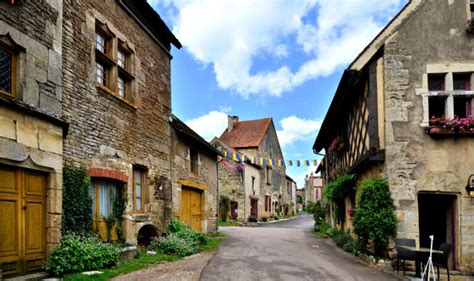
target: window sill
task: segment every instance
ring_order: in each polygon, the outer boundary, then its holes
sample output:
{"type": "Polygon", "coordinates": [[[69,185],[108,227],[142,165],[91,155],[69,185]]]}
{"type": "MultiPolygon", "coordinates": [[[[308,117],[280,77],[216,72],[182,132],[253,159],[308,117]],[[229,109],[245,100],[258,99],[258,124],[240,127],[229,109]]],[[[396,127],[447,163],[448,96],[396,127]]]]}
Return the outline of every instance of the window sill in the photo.
{"type": "Polygon", "coordinates": [[[137,107],[125,99],[122,98],[118,96],[112,91],[106,87],[102,85],[98,84],[96,84],[96,88],[98,89],[98,92],[108,97],[110,97],[110,96],[121,105],[128,108],[132,110],[137,110],[137,107]]]}
{"type": "Polygon", "coordinates": [[[456,95],[465,96],[474,96],[474,91],[472,90],[452,90],[448,91],[446,90],[444,91],[430,91],[422,93],[420,94],[423,96],[451,96],[449,95],[458,96],[456,95]]]}

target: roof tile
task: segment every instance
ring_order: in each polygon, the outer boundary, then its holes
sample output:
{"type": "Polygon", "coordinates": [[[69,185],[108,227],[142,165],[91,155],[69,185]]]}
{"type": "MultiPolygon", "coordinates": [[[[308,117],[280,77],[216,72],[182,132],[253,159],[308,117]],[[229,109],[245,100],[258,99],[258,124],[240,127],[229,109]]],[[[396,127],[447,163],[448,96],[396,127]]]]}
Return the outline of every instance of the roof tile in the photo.
{"type": "Polygon", "coordinates": [[[262,119],[242,121],[234,122],[232,131],[230,132],[226,129],[223,133],[219,139],[223,141],[229,145],[235,148],[239,148],[258,147],[263,139],[264,136],[267,131],[270,124],[272,120],[271,118],[266,118],[262,119]]]}

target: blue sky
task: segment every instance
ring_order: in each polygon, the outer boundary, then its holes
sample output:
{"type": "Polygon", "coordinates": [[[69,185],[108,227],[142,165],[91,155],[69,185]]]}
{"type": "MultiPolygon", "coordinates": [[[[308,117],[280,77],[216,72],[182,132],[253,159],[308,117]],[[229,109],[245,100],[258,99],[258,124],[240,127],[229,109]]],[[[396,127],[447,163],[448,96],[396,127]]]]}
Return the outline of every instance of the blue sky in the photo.
{"type": "MultiPolygon", "coordinates": [[[[338,84],[342,72],[391,18],[400,10],[408,0],[208,0],[148,0],[184,46],[181,50],[172,49],[173,58],[171,67],[172,99],[172,112],[207,140],[220,135],[227,126],[227,115],[236,115],[242,120],[272,117],[277,130],[285,160],[309,160],[322,158],[313,154],[312,146],[338,84]]],[[[287,173],[302,187],[305,175],[312,171],[314,167],[287,168],[287,173]]]]}

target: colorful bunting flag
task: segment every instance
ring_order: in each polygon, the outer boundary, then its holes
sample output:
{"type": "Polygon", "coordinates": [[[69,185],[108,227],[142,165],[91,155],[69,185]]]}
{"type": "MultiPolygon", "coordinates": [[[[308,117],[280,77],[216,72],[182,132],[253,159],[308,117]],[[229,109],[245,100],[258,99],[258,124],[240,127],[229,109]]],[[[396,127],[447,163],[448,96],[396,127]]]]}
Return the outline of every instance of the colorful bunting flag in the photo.
{"type": "MultiPolygon", "coordinates": [[[[233,153],[225,150],[223,150],[224,158],[228,159],[232,159],[233,161],[238,162],[242,165],[244,163],[251,162],[249,163],[262,166],[285,167],[290,167],[294,165],[298,167],[305,166],[318,166],[318,160],[294,160],[274,159],[270,159],[255,157],[249,157],[245,155],[237,153],[233,153]]],[[[218,157],[218,161],[224,160],[222,158],[218,157]]],[[[232,165],[227,163],[224,165],[232,165]]]]}

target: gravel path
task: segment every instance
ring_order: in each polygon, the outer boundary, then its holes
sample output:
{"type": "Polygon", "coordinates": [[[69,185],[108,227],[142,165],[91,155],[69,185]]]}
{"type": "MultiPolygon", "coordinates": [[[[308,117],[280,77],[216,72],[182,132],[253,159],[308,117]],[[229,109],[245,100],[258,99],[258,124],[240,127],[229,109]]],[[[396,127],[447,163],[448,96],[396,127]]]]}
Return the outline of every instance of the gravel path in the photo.
{"type": "Polygon", "coordinates": [[[118,276],[112,279],[116,281],[141,280],[148,280],[193,281],[200,280],[201,270],[207,265],[209,261],[215,254],[215,252],[202,252],[197,254],[187,257],[175,262],[166,262],[151,266],[145,269],[127,274],[118,276]]]}

